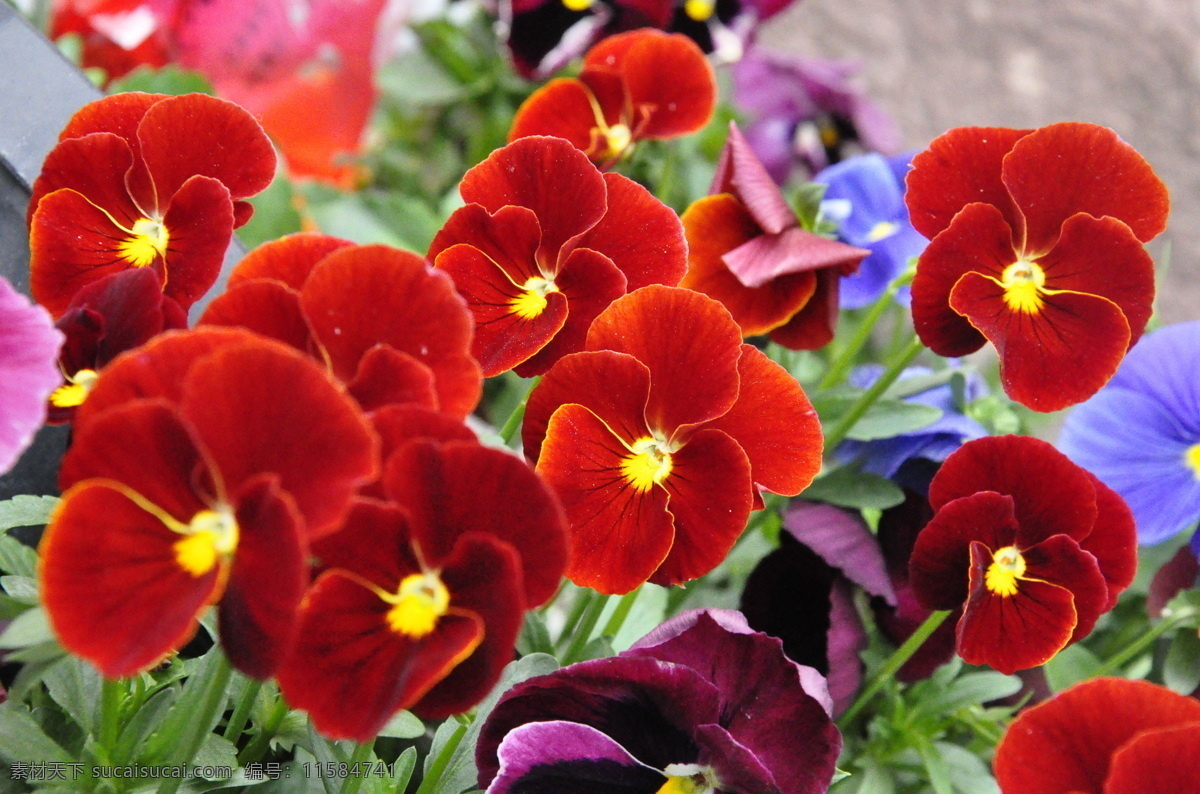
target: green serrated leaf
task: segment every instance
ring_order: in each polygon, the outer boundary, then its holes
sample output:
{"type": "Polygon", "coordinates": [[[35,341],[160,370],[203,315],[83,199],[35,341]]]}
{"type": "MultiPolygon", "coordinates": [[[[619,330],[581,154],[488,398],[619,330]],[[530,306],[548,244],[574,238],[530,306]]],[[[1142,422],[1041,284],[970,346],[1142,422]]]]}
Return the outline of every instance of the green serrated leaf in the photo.
{"type": "Polygon", "coordinates": [[[23,706],[11,700],[0,705],[0,757],[10,762],[20,761],[30,763],[46,762],[51,763],[66,763],[75,760],[64,749],[44,733],[39,725],[23,706]]]}
{"type": "Polygon", "coordinates": [[[904,502],[904,494],[901,488],[885,478],[844,468],[833,470],[817,479],[801,494],[805,499],[854,508],[874,508],[882,510],[904,502]]]}
{"type": "Polygon", "coordinates": [[[36,576],[37,556],[35,551],[14,538],[6,535],[0,535],[0,571],[13,575],[32,577],[36,576]]]}
{"type": "Polygon", "coordinates": [[[20,649],[42,644],[55,638],[50,627],[47,614],[41,607],[34,607],[17,616],[0,635],[0,649],[20,649]]]}
{"type": "Polygon", "coordinates": [[[89,733],[95,733],[99,724],[102,682],[100,674],[90,665],[74,657],[69,657],[60,664],[56,665],[42,678],[50,695],[76,723],[89,733]]]}
{"type": "Polygon", "coordinates": [[[18,495],[0,503],[0,533],[16,527],[31,526],[43,526],[47,524],[54,510],[61,501],[58,497],[48,496],[18,495]]]}
{"type": "Polygon", "coordinates": [[[380,732],[378,736],[405,739],[411,739],[424,735],[425,727],[421,720],[408,711],[402,710],[392,717],[380,732]]]}
{"type": "Polygon", "coordinates": [[[216,734],[210,734],[193,759],[189,764],[202,767],[209,766],[237,768],[237,748],[232,742],[216,734]]]}

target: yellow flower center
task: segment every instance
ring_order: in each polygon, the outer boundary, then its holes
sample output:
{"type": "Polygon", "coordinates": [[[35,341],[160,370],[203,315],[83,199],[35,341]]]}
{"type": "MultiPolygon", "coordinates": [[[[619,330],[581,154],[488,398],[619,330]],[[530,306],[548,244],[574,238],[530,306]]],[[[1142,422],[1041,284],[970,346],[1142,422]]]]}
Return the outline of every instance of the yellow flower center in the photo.
{"type": "Polygon", "coordinates": [[[685,0],[684,6],[684,10],[687,16],[691,19],[698,22],[705,22],[712,16],[715,10],[715,0],[685,0]]]}
{"type": "Polygon", "coordinates": [[[877,242],[893,235],[900,229],[899,224],[889,221],[880,221],[874,225],[868,233],[866,238],[868,242],[877,242]]]}
{"type": "Polygon", "coordinates": [[[662,772],[667,778],[666,782],[657,790],[656,794],[710,794],[720,788],[712,777],[712,769],[695,764],[670,764],[662,772]]]}
{"type": "Polygon", "coordinates": [[[630,447],[631,453],[623,458],[621,464],[621,472],[627,482],[640,493],[648,491],[653,485],[663,483],[672,471],[672,460],[670,452],[664,444],[653,438],[647,437],[638,440],[630,447]]]}
{"type": "Polygon", "coordinates": [[[153,263],[157,258],[165,255],[170,236],[165,226],[161,221],[143,218],[135,222],[132,229],[132,236],[118,243],[118,253],[135,267],[144,267],[153,263]]]}
{"type": "Polygon", "coordinates": [[[73,375],[67,377],[67,383],[55,390],[50,396],[50,403],[56,407],[63,408],[77,407],[83,403],[92,389],[98,377],[98,373],[94,370],[88,369],[82,369],[73,375]]]}
{"type": "Polygon", "coordinates": [[[1045,275],[1043,269],[1035,263],[1022,260],[1010,265],[1003,271],[1000,283],[1004,290],[1004,301],[1011,310],[1024,313],[1034,313],[1040,310],[1043,304],[1041,294],[1045,281],[1045,275]]]}
{"type": "Polygon", "coordinates": [[[609,158],[615,158],[621,156],[632,143],[632,132],[626,124],[619,123],[601,130],[608,150],[604,154],[609,158]]]}
{"type": "Polygon", "coordinates": [[[657,790],[656,794],[697,794],[702,790],[691,777],[675,776],[668,776],[667,781],[657,790]]]}
{"type": "Polygon", "coordinates": [[[1006,546],[993,553],[993,560],[987,569],[985,575],[985,585],[988,590],[1002,597],[1009,597],[1018,593],[1017,581],[1023,577],[1026,569],[1026,564],[1019,550],[1014,546],[1006,546]]]}
{"type": "Polygon", "coordinates": [[[440,617],[447,613],[449,605],[449,592],[435,573],[411,574],[402,580],[397,594],[388,599],[393,605],[386,615],[387,624],[391,630],[414,639],[420,639],[433,631],[440,617]]]}
{"type": "Polygon", "coordinates": [[[1185,452],[1184,456],[1185,462],[1189,465],[1197,479],[1200,480],[1200,442],[1192,446],[1185,452]]]}
{"type": "Polygon", "coordinates": [[[559,291],[557,287],[552,281],[539,277],[530,277],[522,287],[523,292],[510,302],[513,312],[523,319],[533,319],[539,316],[544,311],[548,304],[546,295],[559,291]]]}
{"type": "Polygon", "coordinates": [[[594,0],[562,0],[564,6],[569,10],[575,12],[580,12],[588,10],[594,4],[594,0]]]}
{"type": "Polygon", "coordinates": [[[239,529],[235,517],[229,508],[218,510],[202,510],[195,515],[184,531],[184,536],[173,545],[177,563],[192,576],[197,577],[207,574],[221,559],[232,554],[237,547],[239,536],[239,529]]]}

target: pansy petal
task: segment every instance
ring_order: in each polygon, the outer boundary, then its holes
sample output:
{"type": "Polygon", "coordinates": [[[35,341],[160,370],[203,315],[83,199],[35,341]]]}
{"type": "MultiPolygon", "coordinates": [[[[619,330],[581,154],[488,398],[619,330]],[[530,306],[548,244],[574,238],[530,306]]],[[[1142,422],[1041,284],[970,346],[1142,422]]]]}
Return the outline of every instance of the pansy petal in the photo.
{"type": "Polygon", "coordinates": [[[752,288],[762,286],[784,275],[836,268],[839,276],[854,273],[870,251],[820,236],[797,227],[787,229],[777,235],[764,234],[756,236],[724,255],[723,259],[730,270],[743,285],[752,288]]]}
{"type": "Polygon", "coordinates": [[[96,365],[104,366],[118,354],[139,346],[164,330],[186,327],[187,317],[175,302],[163,296],[161,276],[151,269],[137,268],[120,272],[103,278],[79,290],[72,299],[69,311],[60,319],[59,327],[67,332],[68,338],[62,357],[65,371],[72,374],[83,368],[97,369],[96,365]],[[96,327],[84,328],[88,321],[73,324],[69,318],[92,313],[102,318],[101,336],[85,356],[80,348],[72,349],[80,331],[87,335],[95,333],[96,327]]]}
{"type": "MultiPolygon", "coordinates": [[[[621,471],[622,460],[631,452],[602,420],[582,405],[569,404],[559,407],[550,418],[536,470],[557,493],[563,505],[571,535],[571,554],[565,575],[575,583],[606,593],[627,593],[649,579],[668,555],[675,538],[674,520],[667,510],[668,492],[660,487],[637,490],[621,471]]],[[[749,490],[747,486],[745,514],[749,512],[749,490]]]]}
{"type": "Polygon", "coordinates": [[[179,413],[196,429],[221,476],[225,490],[235,492],[258,473],[278,473],[281,487],[291,495],[305,518],[310,539],[333,530],[342,517],[356,488],[372,480],[378,468],[378,443],[368,422],[348,395],[344,393],[314,361],[274,341],[262,339],[215,351],[192,366],[185,379],[179,413]]]}
{"type": "Polygon", "coordinates": [[[299,292],[282,282],[270,279],[253,279],[233,284],[209,303],[199,320],[201,325],[238,326],[279,341],[310,355],[317,354],[316,343],[301,308],[299,292]]]}
{"type": "Polygon", "coordinates": [[[1195,787],[1200,777],[1200,720],[1185,725],[1141,732],[1120,748],[1113,756],[1105,786],[1105,794],[1159,794],[1163,792],[1187,792],[1195,787]]]}
{"type": "Polygon", "coordinates": [[[516,285],[523,285],[532,277],[548,277],[556,271],[557,261],[544,262],[550,269],[543,273],[536,255],[541,242],[541,228],[537,217],[531,209],[518,206],[502,206],[493,213],[478,204],[469,204],[456,210],[433,239],[427,257],[439,267],[441,254],[451,248],[463,244],[471,247],[491,261],[516,285]]]}
{"type": "Polygon", "coordinates": [[[281,490],[275,476],[267,474],[254,478],[237,496],[238,545],[230,569],[225,591],[218,608],[221,643],[233,667],[254,678],[265,679],[272,675],[290,649],[297,613],[308,582],[308,548],[303,536],[304,523],[290,496],[281,490]]]}
{"type": "Polygon", "coordinates": [[[1075,792],[1117,794],[1124,789],[1108,790],[1104,786],[1113,757],[1132,739],[1143,732],[1200,722],[1200,702],[1146,681],[1100,677],[1077,685],[1046,702],[1021,712],[1006,733],[997,750],[994,767],[997,780],[1006,794],[1071,794],[1075,792]]]}
{"type": "Polygon", "coordinates": [[[460,420],[455,417],[417,405],[408,404],[400,405],[392,404],[371,412],[370,417],[372,424],[381,441],[381,459],[385,461],[406,442],[419,438],[427,438],[439,441],[477,441],[476,434],[460,420]]]}
{"type": "Polygon", "coordinates": [[[1070,642],[1076,623],[1076,614],[1071,591],[1058,585],[1036,580],[1019,581],[1019,590],[1015,595],[1004,596],[991,591],[984,585],[985,572],[992,563],[992,553],[980,543],[972,542],[970,546],[970,596],[957,628],[958,651],[963,660],[971,664],[986,665],[1006,674],[1044,664],[1070,642]]]}
{"type": "Polygon", "coordinates": [[[651,390],[645,418],[653,430],[668,436],[684,425],[709,421],[727,412],[736,400],[738,389],[737,363],[741,353],[741,332],[726,309],[707,296],[689,290],[652,285],[633,292],[615,301],[597,318],[588,334],[587,349],[628,353],[647,366],[651,374],[651,390]]]}
{"type": "Polygon", "coordinates": [[[1086,400],[1098,391],[1114,374],[1130,342],[1130,327],[1119,307],[1108,299],[1088,294],[1065,292],[1043,296],[1041,305],[1034,311],[1013,310],[1005,303],[1005,289],[993,279],[974,272],[962,276],[950,294],[950,305],[995,345],[1000,358],[1001,381],[1008,396],[1026,406],[1041,412],[1055,411],[1086,400]]]}
{"type": "Polygon", "coordinates": [[[1165,229],[1169,206],[1166,187],[1141,155],[1109,128],[1089,123],[1062,122],[1037,129],[1014,144],[1003,164],[1003,183],[1026,219],[1026,251],[1045,252],[1053,245],[1063,221],[1079,212],[1097,217],[1110,216],[1127,225],[1142,242],[1149,241],[1165,229]]]}
{"type": "Polygon", "coordinates": [[[791,503],[784,514],[783,527],[787,535],[814,551],[829,565],[838,569],[848,578],[868,593],[894,605],[895,597],[879,542],[858,514],[832,505],[798,500],[791,503]]]}
{"type": "Polygon", "coordinates": [[[58,639],[67,650],[90,661],[109,679],[131,676],[151,668],[191,637],[198,627],[197,616],[219,587],[219,565],[200,575],[194,575],[177,563],[174,545],[181,536],[167,528],[161,519],[106,482],[93,480],[68,491],[50,523],[40,547],[41,563],[39,569],[41,598],[58,639]]]}
{"type": "Polygon", "coordinates": [[[623,35],[634,39],[618,65],[636,121],[634,131],[638,137],[652,139],[672,138],[699,131],[712,117],[716,100],[716,82],[713,68],[697,45],[684,35],[666,34],[648,28],[608,38],[589,53],[584,65],[591,67],[605,61],[610,41],[623,35]]]}
{"type": "Polygon", "coordinates": [[[597,154],[600,143],[596,137],[597,121],[592,105],[594,98],[591,92],[583,82],[574,78],[559,78],[550,81],[528,97],[516,111],[507,137],[510,142],[529,136],[551,136],[567,140],[577,149],[590,155],[597,154]]]}
{"type": "Polygon", "coordinates": [[[960,210],[973,203],[980,202],[993,206],[1009,228],[1018,232],[1022,227],[1022,217],[1002,180],[1002,166],[1005,157],[1019,140],[1030,134],[1029,130],[997,128],[966,127],[953,129],[935,139],[927,149],[913,157],[912,168],[906,179],[907,186],[905,198],[912,224],[919,232],[931,240],[948,227],[960,210]]]}
{"type": "Polygon", "coordinates": [[[432,409],[437,408],[439,403],[434,374],[430,368],[411,355],[382,344],[370,349],[363,355],[353,379],[347,385],[347,390],[364,410],[369,412],[391,404],[415,404],[432,409]]]}
{"type": "Polygon", "coordinates": [[[765,169],[752,147],[735,123],[731,121],[727,139],[720,156],[710,194],[728,193],[734,196],[745,209],[762,232],[773,235],[798,225],[796,214],[786,202],[776,182],[765,169]]]}
{"type": "Polygon", "coordinates": [[[740,445],[750,460],[754,482],[778,494],[794,497],[810,484],[820,470],[823,439],[817,415],[800,385],[784,369],[752,345],[743,345],[738,367],[740,387],[738,399],[729,411],[705,426],[724,431],[740,445]]]}
{"type": "Polygon", "coordinates": [[[0,382],[4,382],[4,394],[0,401],[3,419],[0,423],[0,472],[8,471],[28,445],[46,417],[46,399],[61,382],[62,374],[56,366],[64,335],[53,326],[49,315],[43,307],[36,306],[10,286],[7,280],[0,278],[0,382]]]}
{"type": "Polygon", "coordinates": [[[168,95],[139,92],[122,92],[88,103],[74,113],[59,135],[59,141],[81,137],[98,132],[108,132],[116,134],[130,142],[131,146],[136,148],[137,142],[136,136],[137,128],[148,109],[154,105],[168,98],[168,95]]]}
{"type": "Polygon", "coordinates": [[[196,176],[186,181],[172,197],[162,221],[170,237],[165,257],[164,292],[186,310],[213,286],[219,274],[234,228],[233,206],[227,189],[219,182],[208,177],[196,176]]]}
{"type": "Polygon", "coordinates": [[[103,132],[66,140],[57,145],[47,154],[40,173],[32,186],[27,221],[31,223],[41,198],[64,187],[76,191],[110,214],[115,222],[129,228],[153,208],[138,209],[125,186],[125,175],[132,166],[134,159],[129,143],[119,135],[103,132]]]}
{"type": "Polygon", "coordinates": [[[650,374],[646,366],[629,355],[605,350],[574,354],[559,360],[530,393],[522,426],[523,449],[528,460],[538,461],[550,416],[562,405],[572,403],[584,406],[603,419],[610,432],[628,446],[649,435],[644,416],[650,388],[650,374]]]}
{"type": "Polygon", "coordinates": [[[542,239],[538,257],[543,264],[552,265],[557,261],[558,253],[567,243],[596,225],[606,212],[606,186],[602,175],[580,150],[561,138],[534,136],[517,140],[494,152],[483,162],[467,172],[459,188],[464,202],[479,204],[493,214],[506,205],[525,207],[534,212],[541,225],[542,239]]]}
{"type": "MultiPolygon", "coordinates": [[[[714,778],[719,781],[720,791],[782,791],[775,778],[762,759],[758,758],[755,751],[741,743],[718,723],[696,727],[694,736],[700,748],[699,764],[710,769],[714,778]]],[[[794,790],[819,794],[828,788],[827,782],[823,785],[814,780],[812,785],[794,790]]],[[[805,750],[810,746],[806,741],[805,750]]]]}
{"type": "Polygon", "coordinates": [[[340,527],[336,532],[319,539],[312,544],[312,550],[317,560],[316,567],[321,572],[331,569],[342,569],[385,591],[393,589],[406,576],[421,570],[420,562],[414,554],[406,511],[394,503],[359,497],[354,500],[340,527]]]}
{"type": "Polygon", "coordinates": [[[771,340],[791,350],[818,350],[831,342],[835,333],[839,310],[840,273],[835,268],[816,271],[816,286],[812,296],[802,309],[786,323],[770,331],[768,335],[771,340]]]}
{"type": "MultiPolygon", "coordinates": [[[[1090,633],[1100,615],[1105,611],[1108,598],[1108,591],[1102,571],[1095,557],[1080,548],[1078,543],[1064,535],[1057,535],[1021,552],[1027,566],[1024,576],[1030,579],[1040,580],[1068,589],[1073,595],[1076,623],[1070,642],[1075,642],[1090,633]]],[[[1026,582],[1018,579],[1017,585],[1019,594],[1023,593],[1026,582]]]]}
{"type": "Polygon", "coordinates": [[[979,349],[986,339],[973,324],[950,306],[950,295],[964,273],[975,272],[999,278],[1005,268],[1018,260],[1011,241],[1011,229],[998,209],[989,204],[975,203],[965,207],[944,232],[936,237],[919,257],[911,291],[914,326],[923,344],[939,355],[951,357],[965,355],[979,349]]]}
{"type": "Polygon", "coordinates": [[[324,234],[311,232],[302,232],[289,235],[267,242],[250,251],[235,267],[230,275],[229,286],[233,287],[245,280],[256,279],[271,279],[282,282],[296,291],[300,290],[312,269],[320,260],[333,251],[352,245],[350,241],[324,234]]]}
{"type": "Polygon", "coordinates": [[[614,740],[591,726],[560,720],[549,720],[517,726],[504,737],[497,750],[499,770],[487,790],[491,794],[507,794],[520,791],[569,791],[580,794],[646,794],[659,790],[667,779],[663,774],[641,763],[614,740]]]}
{"type": "Polygon", "coordinates": [[[483,637],[484,625],[476,615],[451,612],[440,618],[434,632],[418,640],[389,628],[386,615],[392,607],[378,595],[337,570],[325,572],[309,590],[301,610],[294,649],[277,676],[282,693],[292,707],[307,710],[315,726],[325,737],[370,741],[397,711],[411,705],[475,649],[483,637]]]}
{"type": "Polygon", "coordinates": [[[1137,529],[1134,517],[1129,507],[1121,497],[1088,471],[1093,486],[1096,490],[1097,508],[1097,519],[1091,533],[1079,543],[1080,548],[1094,556],[1106,581],[1108,596],[1107,604],[1102,611],[1108,611],[1115,606],[1119,594],[1132,584],[1137,570],[1137,529]]]}

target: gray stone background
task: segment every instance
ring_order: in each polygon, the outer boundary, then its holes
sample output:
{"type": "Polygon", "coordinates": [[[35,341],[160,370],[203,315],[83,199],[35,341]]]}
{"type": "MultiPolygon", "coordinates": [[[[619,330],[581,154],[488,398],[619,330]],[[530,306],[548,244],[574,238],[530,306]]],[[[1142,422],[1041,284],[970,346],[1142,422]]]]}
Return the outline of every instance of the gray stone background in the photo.
{"type": "Polygon", "coordinates": [[[896,118],[908,147],[918,148],[951,126],[1033,127],[1064,120],[1090,121],[1112,127],[1150,162],[1171,191],[1172,211],[1167,233],[1150,244],[1150,252],[1161,262],[1164,244],[1170,243],[1169,269],[1158,285],[1158,318],[1167,323],[1200,319],[1200,3],[1195,0],[801,0],[763,27],[762,44],[820,57],[857,58],[863,65],[862,78],[868,93],[896,118]]]}

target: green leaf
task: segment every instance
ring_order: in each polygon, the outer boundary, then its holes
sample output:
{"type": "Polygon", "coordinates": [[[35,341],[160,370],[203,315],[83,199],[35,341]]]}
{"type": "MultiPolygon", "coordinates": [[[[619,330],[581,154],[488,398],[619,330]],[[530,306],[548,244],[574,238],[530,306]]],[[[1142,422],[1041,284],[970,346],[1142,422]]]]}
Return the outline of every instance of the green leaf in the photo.
{"type": "Polygon", "coordinates": [[[934,742],[934,748],[942,758],[949,772],[953,786],[962,794],[1000,794],[1000,789],[983,760],[977,754],[958,745],[946,742],[934,742]]]}
{"type": "Polygon", "coordinates": [[[802,227],[808,231],[815,231],[820,210],[820,206],[828,186],[821,183],[807,182],[797,186],[792,202],[793,208],[802,227]]]}
{"type": "Polygon", "coordinates": [[[885,478],[844,468],[833,470],[817,479],[801,494],[805,499],[824,502],[844,507],[885,509],[904,502],[904,494],[901,488],[885,478]]]}
{"type": "Polygon", "coordinates": [[[379,733],[378,736],[405,739],[417,738],[425,734],[425,727],[421,720],[407,710],[403,710],[394,715],[379,733]]]}
{"type": "Polygon", "coordinates": [[[38,606],[23,613],[13,620],[0,635],[0,648],[7,649],[25,648],[41,644],[54,639],[45,611],[38,606]]]}
{"type": "Polygon", "coordinates": [[[397,758],[393,765],[393,780],[396,792],[404,792],[407,788],[409,782],[415,769],[417,760],[417,751],[415,747],[409,747],[397,758]]]}
{"type": "Polygon", "coordinates": [[[237,750],[234,744],[228,740],[214,733],[209,735],[195,756],[189,764],[196,766],[226,766],[232,768],[237,768],[237,750]]]}
{"type": "Polygon", "coordinates": [[[846,434],[847,439],[866,441],[891,438],[925,428],[942,418],[944,412],[937,407],[923,404],[881,399],[874,403],[846,434]]]}
{"type": "Polygon", "coordinates": [[[451,105],[470,96],[470,88],[459,81],[421,48],[414,48],[407,53],[388,62],[378,73],[377,83],[384,96],[403,106],[428,106],[451,105]]]}
{"type": "Polygon", "coordinates": [[[136,91],[161,94],[178,95],[193,93],[215,94],[212,85],[205,77],[196,72],[186,70],[174,65],[170,65],[157,69],[143,66],[136,69],[109,86],[108,94],[136,91]]]}
{"type": "Polygon", "coordinates": [[[518,653],[523,656],[535,653],[553,653],[554,647],[543,617],[539,612],[530,611],[525,616],[517,643],[518,653]]]}
{"type": "Polygon", "coordinates": [[[23,701],[33,689],[39,686],[45,674],[66,657],[66,653],[54,639],[30,647],[4,654],[8,662],[19,663],[21,667],[8,692],[10,700],[23,701]]]}
{"type": "MultiPolygon", "coordinates": [[[[207,687],[221,664],[219,647],[214,647],[203,657],[195,661],[177,699],[164,718],[146,739],[142,760],[148,763],[162,763],[173,752],[175,743],[182,737],[191,733],[194,728],[192,724],[204,698],[207,687]]],[[[218,708],[209,727],[211,731],[223,710],[218,708]]]]}
{"type": "Polygon", "coordinates": [[[1163,679],[1166,686],[1175,691],[1188,696],[1200,686],[1200,637],[1193,630],[1186,629],[1176,633],[1168,650],[1164,664],[1163,679]]]}
{"type": "MultiPolygon", "coordinates": [[[[618,652],[626,650],[635,642],[661,623],[665,618],[669,594],[668,589],[654,584],[647,583],[642,585],[639,595],[622,626],[611,640],[613,650],[618,652]]],[[[610,599],[614,609],[620,599],[610,599]]],[[[607,614],[601,617],[601,626],[607,621],[607,614]]]]}
{"type": "Polygon", "coordinates": [[[1101,666],[1101,660],[1080,644],[1074,644],[1061,651],[1043,666],[1051,690],[1058,693],[1077,683],[1092,677],[1101,666]]]}
{"type": "Polygon", "coordinates": [[[30,763],[44,762],[67,763],[74,760],[63,748],[46,735],[27,710],[16,702],[10,700],[0,705],[0,757],[12,762],[20,761],[30,763]]]}
{"type": "Polygon", "coordinates": [[[248,200],[254,207],[254,212],[249,221],[238,229],[237,236],[247,247],[252,249],[266,242],[301,230],[302,224],[301,217],[294,204],[295,192],[286,177],[280,172],[266,189],[248,200]]]}
{"type": "Polygon", "coordinates": [[[43,526],[47,524],[54,510],[61,500],[57,497],[49,496],[18,495],[0,503],[0,531],[6,531],[15,527],[32,526],[43,526]]]}
{"type": "Polygon", "coordinates": [[[43,680],[51,697],[61,706],[66,713],[88,733],[96,733],[100,718],[102,680],[100,674],[90,665],[74,657],[68,657],[47,672],[43,680]]]}
{"type": "Polygon", "coordinates": [[[31,577],[36,576],[37,556],[35,551],[14,538],[6,535],[0,535],[0,571],[10,574],[31,577]]]}
{"type": "Polygon", "coordinates": [[[10,575],[11,576],[0,576],[0,585],[7,594],[17,599],[25,599],[36,603],[38,596],[38,588],[37,581],[34,577],[10,575]]]}
{"type": "Polygon", "coordinates": [[[934,747],[925,741],[921,741],[916,748],[920,756],[928,776],[928,781],[935,794],[953,794],[950,772],[943,757],[935,751],[934,747]]]}
{"type": "Polygon", "coordinates": [[[128,759],[139,759],[138,752],[151,732],[165,716],[175,702],[179,694],[179,688],[169,687],[152,694],[129,719],[120,734],[114,754],[115,758],[128,759]]]}
{"type": "Polygon", "coordinates": [[[929,713],[938,714],[952,712],[964,706],[990,702],[1013,695],[1021,689],[1022,683],[1018,677],[1007,675],[994,671],[977,671],[964,674],[955,680],[949,687],[921,700],[920,707],[929,713]]]}

